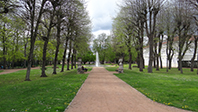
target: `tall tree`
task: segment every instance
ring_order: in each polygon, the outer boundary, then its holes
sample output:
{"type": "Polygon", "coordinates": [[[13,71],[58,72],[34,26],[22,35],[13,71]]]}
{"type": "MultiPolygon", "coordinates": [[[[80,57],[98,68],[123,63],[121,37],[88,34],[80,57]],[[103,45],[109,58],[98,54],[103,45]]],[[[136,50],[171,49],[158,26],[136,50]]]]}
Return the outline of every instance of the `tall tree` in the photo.
{"type": "MultiPolygon", "coordinates": [[[[64,20],[63,19],[65,16],[63,12],[63,6],[60,5],[57,10],[56,17],[57,25],[56,23],[56,28],[57,32],[56,35],[56,39],[57,43],[56,44],[56,48],[54,62],[54,67],[53,74],[57,74],[56,70],[58,58],[59,48],[61,41],[61,27],[62,23],[64,20]]],[[[60,0],[62,1],[64,0],[60,0]]],[[[62,5],[64,5],[63,3],[62,5]]]]}
{"type": "Polygon", "coordinates": [[[43,18],[43,22],[42,22],[44,27],[47,29],[47,32],[45,36],[42,36],[42,38],[44,41],[43,51],[42,66],[42,72],[41,77],[47,77],[47,76],[45,72],[46,58],[46,53],[49,40],[52,28],[55,26],[54,19],[56,11],[56,7],[58,7],[60,3],[61,2],[59,2],[55,0],[49,0],[52,2],[50,3],[49,1],[46,5],[46,10],[45,8],[46,13],[45,11],[43,18]]]}
{"type": "Polygon", "coordinates": [[[176,1],[177,5],[175,5],[176,14],[175,15],[176,28],[177,33],[179,40],[178,38],[179,42],[178,44],[179,48],[178,59],[179,59],[178,64],[179,65],[178,68],[181,72],[182,73],[183,73],[182,64],[182,60],[192,41],[190,41],[190,38],[192,38],[193,31],[191,30],[194,29],[192,23],[193,22],[191,16],[192,18],[192,11],[186,3],[181,1],[176,1]]]}
{"type": "Polygon", "coordinates": [[[34,46],[37,35],[38,28],[40,23],[41,18],[44,11],[42,10],[44,10],[44,6],[47,0],[43,0],[40,2],[35,1],[37,0],[21,0],[22,5],[23,5],[22,7],[24,8],[22,13],[24,14],[26,18],[30,20],[31,29],[30,44],[30,50],[28,58],[28,62],[27,71],[25,79],[25,81],[30,81],[30,72],[33,58],[34,46]],[[36,7],[40,6],[39,10],[38,11],[38,15],[35,14],[37,14],[36,12],[38,8],[36,7]],[[40,5],[36,4],[39,3],[40,5]]]}
{"type": "Polygon", "coordinates": [[[197,51],[197,47],[198,37],[196,36],[192,37],[194,38],[194,50],[193,57],[191,59],[191,70],[193,73],[194,69],[194,62],[196,55],[197,51]]]}
{"type": "Polygon", "coordinates": [[[131,6],[130,8],[127,3],[126,6],[121,7],[121,9],[118,15],[114,20],[114,24],[118,24],[113,26],[116,26],[114,27],[119,26],[119,27],[115,29],[119,29],[115,32],[118,33],[115,35],[119,34],[121,38],[119,39],[123,41],[127,48],[129,56],[129,69],[132,69],[131,64],[132,66],[132,48],[135,42],[134,43],[134,38],[136,33],[135,30],[134,25],[131,21],[134,19],[133,15],[129,13],[133,10],[131,6]]]}
{"type": "Polygon", "coordinates": [[[154,39],[156,28],[156,21],[159,10],[160,11],[162,4],[163,6],[164,0],[149,0],[145,1],[146,5],[144,6],[148,7],[143,11],[148,13],[145,14],[147,14],[146,18],[148,18],[145,26],[146,28],[147,37],[149,38],[149,58],[148,73],[152,73],[152,65],[154,57],[153,48],[154,43],[154,39]]]}

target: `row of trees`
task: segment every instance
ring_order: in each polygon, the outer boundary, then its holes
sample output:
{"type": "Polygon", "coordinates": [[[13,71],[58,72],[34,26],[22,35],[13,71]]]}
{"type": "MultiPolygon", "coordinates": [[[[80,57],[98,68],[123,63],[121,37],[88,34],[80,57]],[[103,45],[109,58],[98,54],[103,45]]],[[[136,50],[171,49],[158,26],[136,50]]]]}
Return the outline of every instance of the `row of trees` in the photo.
{"type": "Polygon", "coordinates": [[[71,70],[75,64],[78,54],[82,54],[87,52],[89,47],[89,43],[92,37],[91,30],[91,22],[87,12],[86,13],[85,1],[81,0],[14,0],[2,0],[0,7],[0,17],[1,15],[0,23],[2,27],[0,29],[0,44],[1,61],[3,61],[3,67],[9,66],[6,62],[12,62],[11,64],[14,68],[14,63],[23,60],[24,62],[23,66],[26,67],[27,62],[27,71],[25,80],[28,81],[30,80],[30,72],[33,60],[40,60],[42,67],[42,72],[41,77],[47,77],[45,70],[46,62],[50,61],[54,61],[54,67],[53,74],[56,74],[57,62],[61,60],[63,61],[61,73],[64,71],[65,61],[67,61],[67,70],[69,70],[69,64],[71,61],[71,70]]]}
{"type": "MultiPolygon", "coordinates": [[[[193,36],[197,30],[197,16],[198,2],[195,0],[171,0],[173,1],[165,0],[124,0],[122,5],[120,5],[120,10],[115,19],[114,17],[113,27],[112,31],[113,33],[112,37],[114,41],[113,45],[118,46],[119,44],[120,49],[127,49],[129,54],[129,69],[131,69],[132,55],[133,48],[137,53],[137,60],[140,71],[143,71],[144,66],[143,49],[146,45],[143,44],[146,36],[148,38],[149,54],[149,59],[148,72],[152,74],[152,68],[154,65],[158,71],[160,66],[158,61],[161,61],[161,69],[162,67],[161,54],[161,50],[163,41],[167,41],[167,47],[166,51],[167,55],[167,62],[170,63],[166,66],[171,70],[171,63],[175,50],[173,47],[173,42],[178,38],[178,49],[179,47],[178,54],[178,68],[183,74],[182,67],[182,60],[191,43],[194,42],[195,44],[194,50],[194,54],[191,65],[195,65],[193,63],[196,55],[197,45],[197,37],[193,36]]],[[[119,48],[113,47],[117,50],[119,48]]],[[[125,51],[121,50],[119,51],[125,51]]]]}

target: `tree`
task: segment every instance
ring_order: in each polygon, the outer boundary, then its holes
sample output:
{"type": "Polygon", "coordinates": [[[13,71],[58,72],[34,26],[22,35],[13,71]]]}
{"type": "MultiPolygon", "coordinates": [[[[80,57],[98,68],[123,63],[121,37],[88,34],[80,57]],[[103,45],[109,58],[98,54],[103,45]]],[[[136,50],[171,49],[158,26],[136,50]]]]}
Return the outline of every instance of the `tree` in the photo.
{"type": "Polygon", "coordinates": [[[24,59],[23,54],[21,51],[22,51],[22,44],[19,43],[21,43],[20,39],[21,40],[25,30],[24,27],[25,29],[25,25],[24,21],[20,20],[22,19],[17,16],[15,16],[14,15],[13,20],[11,24],[12,28],[9,28],[13,30],[12,32],[13,32],[12,40],[11,45],[12,43],[12,47],[11,47],[9,55],[12,68],[16,67],[15,66],[15,63],[24,59]]]}
{"type": "Polygon", "coordinates": [[[56,7],[59,7],[57,6],[61,3],[55,0],[51,0],[51,5],[49,2],[46,6],[46,10],[45,8],[46,13],[44,13],[43,18],[43,25],[47,30],[46,36],[42,36],[42,38],[44,41],[43,52],[42,67],[42,72],[41,77],[47,77],[47,75],[45,73],[46,57],[46,53],[49,40],[52,28],[55,26],[54,19],[56,11],[56,7]],[[53,5],[50,7],[48,6],[53,5]]]}
{"type": "Polygon", "coordinates": [[[172,59],[175,53],[175,49],[173,47],[173,43],[175,40],[174,41],[176,34],[176,27],[175,27],[176,25],[174,19],[174,15],[175,11],[174,10],[174,5],[170,2],[166,2],[168,3],[164,6],[164,15],[165,15],[164,20],[165,32],[167,33],[165,33],[167,36],[167,40],[166,38],[167,42],[166,54],[167,56],[167,73],[169,68],[170,69],[171,69],[172,61],[172,59]],[[166,8],[165,6],[167,6],[166,8]]]}
{"type": "Polygon", "coordinates": [[[197,36],[195,37],[196,36],[193,37],[194,41],[194,50],[193,57],[191,59],[191,70],[193,73],[194,69],[193,70],[194,67],[194,62],[196,55],[197,51],[197,47],[198,37],[197,36]]]}
{"type": "Polygon", "coordinates": [[[179,59],[178,63],[179,67],[178,65],[178,70],[180,70],[182,74],[183,73],[182,64],[182,60],[192,41],[190,41],[190,38],[192,38],[193,31],[191,30],[194,29],[192,23],[193,22],[191,16],[192,18],[192,11],[186,3],[181,1],[176,1],[177,5],[175,7],[176,12],[175,16],[176,28],[177,30],[176,31],[178,36],[179,42],[178,44],[179,48],[178,59],[179,59]]]}
{"type": "Polygon", "coordinates": [[[15,12],[13,11],[20,6],[18,4],[20,3],[16,0],[1,0],[0,3],[0,14],[7,14],[13,12],[15,12]]]}
{"type": "MultiPolygon", "coordinates": [[[[61,43],[61,28],[62,22],[65,20],[63,18],[66,16],[64,15],[62,6],[59,6],[57,10],[56,17],[56,22],[57,20],[56,27],[57,32],[56,35],[56,41],[57,41],[55,54],[54,63],[54,69],[53,74],[57,74],[56,69],[58,59],[59,47],[61,43]]],[[[65,4],[60,3],[63,5],[65,4]]],[[[63,2],[63,0],[60,1],[63,2]]]]}
{"type": "MultiPolygon", "coordinates": [[[[198,25],[197,13],[196,13],[198,10],[198,1],[196,0],[182,0],[185,1],[189,4],[189,6],[193,7],[191,9],[191,10],[195,10],[195,12],[192,16],[192,19],[193,17],[196,24],[196,28],[198,25]]],[[[194,66],[194,61],[196,56],[197,46],[197,41],[198,37],[196,36],[194,36],[194,52],[193,56],[191,60],[191,71],[195,71],[193,70],[194,66]]],[[[197,29],[198,28],[194,29],[197,30],[197,29]]],[[[197,73],[198,75],[198,72],[197,73]]]]}
{"type": "Polygon", "coordinates": [[[7,47],[8,47],[10,43],[9,40],[11,39],[9,39],[11,30],[8,28],[10,23],[11,23],[11,21],[8,17],[4,17],[0,20],[2,20],[2,23],[1,23],[3,27],[1,28],[0,29],[1,40],[3,51],[2,55],[3,61],[3,68],[6,69],[7,63],[7,58],[6,60],[8,50],[7,47]]]}
{"type": "Polygon", "coordinates": [[[110,39],[106,37],[108,36],[104,33],[102,33],[98,35],[98,38],[94,40],[94,43],[93,48],[94,52],[98,52],[99,54],[99,61],[100,59],[102,63],[104,63],[106,59],[107,54],[108,42],[109,42],[108,39],[110,39]]]}
{"type": "Polygon", "coordinates": [[[78,54],[77,58],[78,57],[81,57],[82,58],[82,62],[85,64],[87,62],[91,62],[95,61],[96,57],[93,53],[92,51],[88,50],[83,52],[85,53],[83,54],[78,54]]]}
{"type": "Polygon", "coordinates": [[[144,11],[146,7],[145,6],[145,2],[141,0],[137,0],[129,1],[131,0],[127,0],[125,1],[126,6],[124,7],[131,7],[127,9],[129,9],[129,10],[128,14],[132,16],[129,17],[131,17],[130,21],[133,26],[134,29],[133,33],[134,37],[133,42],[134,40],[133,44],[135,44],[136,51],[138,54],[137,59],[136,59],[139,69],[139,71],[143,71],[144,65],[143,48],[144,32],[145,28],[144,30],[146,19],[146,12],[144,11]]]}
{"type": "Polygon", "coordinates": [[[145,3],[146,9],[145,7],[144,12],[148,12],[144,14],[146,14],[146,18],[148,18],[145,26],[146,28],[147,37],[149,38],[149,58],[148,73],[152,73],[152,65],[154,57],[153,51],[154,39],[156,28],[156,21],[159,10],[160,11],[162,4],[163,6],[164,0],[147,0],[145,3]]]}
{"type": "Polygon", "coordinates": [[[30,74],[31,66],[33,58],[34,46],[37,35],[37,33],[40,22],[43,12],[44,8],[44,6],[47,0],[41,0],[43,1],[39,2],[40,4],[40,8],[38,12],[38,14],[36,17],[36,11],[38,8],[37,9],[38,4],[37,4],[36,0],[21,0],[21,2],[23,6],[22,6],[23,8],[22,13],[24,16],[25,17],[30,20],[31,29],[30,44],[30,50],[28,58],[28,62],[27,71],[25,79],[25,81],[30,81],[30,74]]]}

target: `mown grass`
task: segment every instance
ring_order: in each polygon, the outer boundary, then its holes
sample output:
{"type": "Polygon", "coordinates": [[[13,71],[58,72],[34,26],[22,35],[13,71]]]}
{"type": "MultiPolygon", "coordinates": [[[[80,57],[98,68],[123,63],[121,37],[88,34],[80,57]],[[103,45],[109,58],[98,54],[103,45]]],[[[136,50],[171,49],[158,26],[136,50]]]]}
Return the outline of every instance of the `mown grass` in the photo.
{"type": "MultiPolygon", "coordinates": [[[[48,111],[55,112],[62,112],[64,111],[75,96],[77,92],[85,80],[87,78],[88,74],[77,74],[76,68],[75,70],[73,70],[67,71],[63,73],[59,73],[56,75],[52,75],[52,71],[53,71],[52,67],[49,67],[46,71],[48,77],[46,78],[40,78],[41,70],[39,69],[35,70],[31,70],[31,72],[30,79],[33,81],[26,82],[28,81],[24,81],[26,72],[26,70],[22,70],[17,72],[3,75],[0,75],[0,94],[1,98],[0,103],[0,111],[5,112],[13,112],[11,111],[20,112],[50,112],[48,111]]],[[[61,69],[57,69],[58,72],[61,69]]]]}
{"type": "MultiPolygon", "coordinates": [[[[184,74],[180,74],[180,72],[175,68],[174,68],[167,73],[165,68],[160,70],[161,71],[156,71],[154,70],[152,74],[147,73],[147,70],[144,70],[144,72],[140,72],[139,73],[138,68],[134,68],[131,70],[129,70],[125,68],[124,73],[120,74],[114,74],[118,77],[145,95],[152,100],[166,105],[173,106],[184,109],[198,112],[198,76],[196,75],[196,71],[194,72],[190,72],[190,69],[184,69],[184,74]]],[[[115,71],[116,67],[110,67],[106,70],[115,71]]]]}
{"type": "Polygon", "coordinates": [[[2,70],[0,70],[0,73],[4,71],[2,70]]]}

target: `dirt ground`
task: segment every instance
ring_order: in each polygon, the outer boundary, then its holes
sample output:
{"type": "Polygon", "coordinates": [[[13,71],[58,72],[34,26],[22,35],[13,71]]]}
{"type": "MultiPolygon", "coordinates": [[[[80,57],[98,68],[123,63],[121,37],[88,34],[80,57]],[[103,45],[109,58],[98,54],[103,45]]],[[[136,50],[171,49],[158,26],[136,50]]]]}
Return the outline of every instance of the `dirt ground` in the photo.
{"type": "Polygon", "coordinates": [[[158,103],[155,102],[149,99],[145,96],[115,76],[112,72],[108,72],[105,68],[99,67],[95,68],[93,68],[93,69],[90,73],[87,79],[72,102],[69,107],[64,111],[67,112],[187,112],[187,111],[173,107],[168,106],[158,103]]]}
{"type": "MultiPolygon", "coordinates": [[[[3,68],[3,72],[0,73],[0,75],[11,73],[16,72],[20,70],[26,70],[28,68],[23,68],[19,69],[6,69],[4,70],[3,68]]],[[[32,67],[34,68],[30,68],[33,69],[39,69],[41,67],[32,67]]]]}

